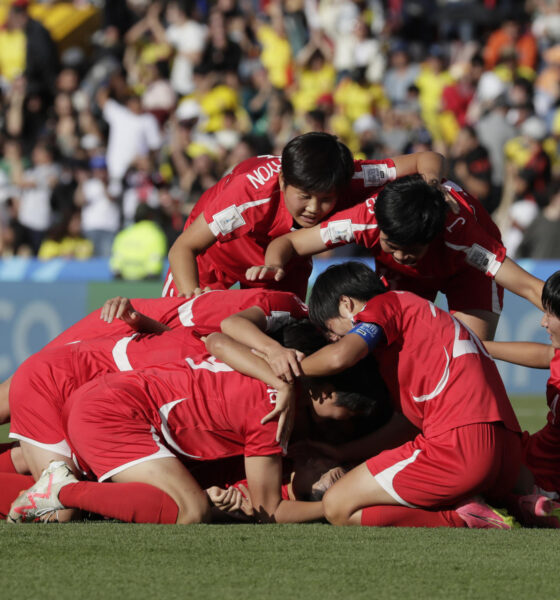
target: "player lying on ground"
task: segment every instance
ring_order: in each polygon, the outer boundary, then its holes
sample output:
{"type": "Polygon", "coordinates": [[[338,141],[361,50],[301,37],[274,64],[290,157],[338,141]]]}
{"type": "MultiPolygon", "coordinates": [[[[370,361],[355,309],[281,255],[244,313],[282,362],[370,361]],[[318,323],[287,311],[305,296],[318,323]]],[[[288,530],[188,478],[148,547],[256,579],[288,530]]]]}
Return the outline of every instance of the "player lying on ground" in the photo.
{"type": "Polygon", "coordinates": [[[443,156],[432,152],[425,152],[379,161],[354,161],[349,149],[331,134],[312,132],[295,138],[286,145],[281,156],[264,156],[247,159],[202,195],[188,219],[184,230],[169,251],[170,267],[163,290],[163,296],[180,295],[188,296],[207,287],[228,288],[237,282],[243,287],[272,287],[294,292],[304,299],[307,293],[307,281],[311,271],[311,260],[295,258],[287,275],[281,282],[248,280],[244,274],[251,265],[263,264],[266,247],[270,241],[297,228],[309,228],[320,222],[337,207],[341,209],[364,200],[389,180],[412,173],[421,173],[427,181],[439,182],[443,171],[443,156]]]}
{"type": "MultiPolygon", "coordinates": [[[[12,394],[12,404],[24,403],[24,414],[35,401],[38,395],[43,396],[54,388],[60,390],[61,380],[49,375],[46,383],[41,379],[45,374],[45,364],[56,364],[61,372],[70,370],[74,373],[70,357],[85,361],[87,353],[100,362],[98,374],[171,361],[191,353],[196,354],[205,350],[200,337],[219,330],[221,321],[229,316],[239,314],[245,329],[250,328],[252,344],[266,355],[275,373],[289,382],[298,371],[297,355],[266,336],[261,332],[273,332],[283,325],[307,317],[307,308],[296,295],[286,292],[259,289],[218,291],[188,300],[175,298],[137,299],[115,298],[106,302],[103,308],[95,311],[66,330],[45,347],[22,364],[19,369],[17,393],[12,394]],[[143,336],[137,335],[147,323],[150,332],[159,329],[172,331],[159,335],[143,336]]],[[[9,401],[10,379],[3,387],[0,396],[0,409],[6,423],[10,418],[9,401]]],[[[96,376],[95,363],[87,362],[77,380],[83,383],[96,376]]],[[[33,472],[37,475],[45,468],[49,460],[62,460],[51,455],[46,463],[42,462],[33,472]]],[[[63,439],[53,440],[54,430],[49,437],[54,444],[63,439]]],[[[27,438],[26,434],[22,431],[17,439],[27,438]]],[[[45,440],[36,440],[43,444],[50,443],[45,440]]]]}
{"type": "Polygon", "coordinates": [[[457,320],[428,301],[408,292],[388,292],[374,272],[361,263],[347,263],[331,267],[319,277],[312,291],[310,306],[311,318],[326,331],[340,339],[303,360],[301,365],[305,375],[314,376],[341,371],[372,352],[379,361],[380,369],[398,409],[421,433],[412,441],[373,457],[349,472],[328,491],[323,500],[326,518],[334,525],[380,525],[385,513],[378,506],[397,506],[401,515],[409,514],[411,522],[418,518],[415,510],[423,510],[425,518],[445,524],[450,518],[443,509],[455,506],[462,519],[473,519],[471,497],[482,494],[493,503],[503,504],[514,488],[521,465],[521,449],[520,428],[494,363],[479,340],[457,320]]]}
{"type": "Polygon", "coordinates": [[[264,281],[270,278],[280,281],[286,276],[291,276],[291,262],[295,256],[309,256],[337,246],[354,242],[371,250],[378,273],[386,278],[391,289],[409,290],[433,302],[439,290],[446,295],[450,311],[482,339],[493,339],[503,302],[503,287],[527,299],[541,309],[540,298],[543,282],[528,273],[507,257],[498,229],[480,203],[452,182],[446,180],[442,186],[459,204],[459,214],[451,213],[440,189],[429,185],[419,176],[409,176],[388,183],[381,191],[364,202],[334,215],[313,228],[296,231],[276,239],[267,248],[264,266],[256,266],[247,272],[247,279],[264,281]]]}
{"type": "MultiPolygon", "coordinates": [[[[244,454],[246,475],[252,503],[258,521],[295,522],[315,520],[323,516],[321,503],[281,500],[282,448],[276,439],[275,423],[262,424],[261,420],[275,400],[277,391],[257,380],[244,376],[208,355],[198,360],[188,359],[179,363],[123,373],[112,374],[84,385],[71,395],[64,407],[66,438],[82,469],[92,474],[100,481],[149,483],[170,496],[177,507],[177,523],[191,523],[211,520],[208,499],[189,472],[170,449],[180,456],[196,460],[212,460],[244,454]]],[[[340,375],[318,380],[301,379],[297,395],[300,406],[308,405],[322,418],[343,419],[370,411],[375,400],[366,394],[366,376],[363,365],[357,365],[356,369],[340,375]]],[[[61,465],[52,471],[47,470],[38,482],[16,501],[10,514],[14,521],[33,519],[38,510],[57,510],[74,505],[69,496],[77,483],[68,466],[61,465]]],[[[271,371],[265,362],[262,369],[271,371]]]]}

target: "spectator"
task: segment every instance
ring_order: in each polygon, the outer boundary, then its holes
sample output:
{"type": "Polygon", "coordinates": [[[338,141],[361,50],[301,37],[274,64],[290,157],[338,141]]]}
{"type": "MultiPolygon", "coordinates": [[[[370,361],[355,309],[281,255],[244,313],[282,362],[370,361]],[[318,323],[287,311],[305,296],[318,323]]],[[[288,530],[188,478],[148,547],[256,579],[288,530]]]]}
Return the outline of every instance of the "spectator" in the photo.
{"type": "Polygon", "coordinates": [[[116,278],[128,280],[160,279],[167,254],[167,244],[165,235],[160,226],[155,222],[156,214],[153,209],[146,204],[140,204],[137,209],[134,224],[130,225],[116,235],[112,248],[110,267],[116,278]]]}
{"type": "Polygon", "coordinates": [[[524,232],[523,238],[519,246],[517,256],[520,258],[543,259],[560,259],[560,181],[555,181],[552,186],[549,195],[550,201],[534,219],[524,232]]]}
{"type": "Polygon", "coordinates": [[[63,258],[70,259],[85,260],[93,256],[94,247],[92,242],[81,235],[81,216],[79,210],[75,210],[71,213],[67,214],[64,218],[49,229],[46,236],[39,249],[38,256],[39,260],[48,260],[52,258],[63,258]]]}
{"type": "Polygon", "coordinates": [[[389,59],[389,67],[386,72],[383,81],[385,92],[391,102],[395,106],[405,103],[409,87],[415,83],[420,71],[418,64],[411,63],[407,45],[403,42],[396,42],[390,52],[389,59]]]}
{"type": "Polygon", "coordinates": [[[109,257],[114,237],[120,228],[120,212],[117,204],[108,191],[108,179],[107,164],[104,156],[95,156],[90,161],[91,173],[87,175],[81,174],[75,194],[75,204],[82,209],[82,230],[86,238],[92,242],[94,247],[94,255],[100,257],[109,257]]]}

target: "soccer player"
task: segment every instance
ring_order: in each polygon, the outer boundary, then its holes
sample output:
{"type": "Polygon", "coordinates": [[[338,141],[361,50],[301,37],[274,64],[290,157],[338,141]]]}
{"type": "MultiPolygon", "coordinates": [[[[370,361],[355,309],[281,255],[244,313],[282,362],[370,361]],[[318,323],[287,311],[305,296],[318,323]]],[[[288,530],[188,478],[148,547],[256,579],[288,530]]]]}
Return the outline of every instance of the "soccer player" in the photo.
{"type": "Polygon", "coordinates": [[[441,189],[427,184],[420,176],[411,175],[389,183],[378,193],[360,204],[336,214],[312,228],[293,232],[275,240],[267,248],[264,266],[255,266],[246,273],[250,280],[282,279],[290,273],[292,257],[315,254],[337,246],[354,242],[371,250],[378,274],[385,277],[391,289],[407,290],[433,301],[439,291],[446,295],[450,311],[482,339],[493,339],[503,302],[503,287],[527,299],[541,309],[540,299],[543,282],[528,273],[507,257],[498,229],[480,203],[452,182],[446,181],[441,185],[459,204],[458,214],[449,211],[441,189]]]}
{"type": "Polygon", "coordinates": [[[188,219],[184,230],[169,251],[170,267],[163,290],[163,296],[190,295],[206,288],[228,288],[239,281],[242,287],[270,287],[294,292],[304,300],[307,293],[307,281],[311,271],[311,260],[296,257],[292,262],[288,274],[281,282],[250,280],[244,274],[251,265],[263,264],[265,249],[270,241],[294,229],[312,227],[324,219],[335,207],[348,206],[365,199],[389,180],[411,173],[420,173],[429,181],[440,181],[443,168],[443,157],[437,153],[425,152],[379,161],[354,161],[348,148],[333,136],[325,133],[312,132],[297,137],[287,144],[280,156],[263,156],[247,159],[203,194],[188,219]]]}
{"type": "MultiPolygon", "coordinates": [[[[207,355],[197,359],[188,358],[182,362],[128,372],[111,374],[82,386],[71,395],[64,408],[68,440],[82,469],[95,475],[98,480],[150,484],[168,495],[177,506],[177,523],[192,523],[210,520],[211,516],[207,497],[177,455],[194,461],[214,460],[243,454],[250,496],[258,521],[293,522],[315,520],[323,516],[321,503],[283,500],[281,494],[283,448],[276,439],[275,424],[260,422],[276,398],[277,390],[257,380],[246,377],[207,355]]],[[[298,397],[300,405],[310,405],[316,414],[324,418],[345,419],[356,414],[366,413],[373,407],[373,399],[367,395],[367,379],[358,368],[341,375],[314,381],[309,379],[302,381],[298,397]]],[[[14,503],[10,515],[14,521],[33,519],[38,511],[59,510],[72,505],[73,485],[78,483],[67,466],[53,463],[54,467],[45,471],[39,481],[14,503]]]]}
{"type": "MultiPolygon", "coordinates": [[[[531,435],[524,431],[523,440],[523,460],[532,473],[536,486],[535,495],[544,495],[557,501],[560,497],[560,334],[560,271],[557,271],[546,280],[542,294],[542,303],[544,310],[541,324],[550,336],[551,345],[529,342],[485,342],[485,346],[495,359],[503,360],[511,363],[534,368],[550,369],[550,376],[547,383],[546,397],[549,410],[546,425],[539,431],[531,435]]],[[[560,526],[560,505],[554,504],[554,510],[555,527],[560,526]]]]}
{"type": "Polygon", "coordinates": [[[446,521],[445,511],[432,511],[455,506],[460,517],[470,526],[479,526],[491,519],[506,528],[510,526],[501,516],[483,504],[484,513],[473,514],[471,497],[481,494],[493,501],[501,501],[513,489],[520,468],[521,454],[520,429],[495,365],[479,340],[457,320],[428,301],[408,292],[387,291],[375,273],[362,263],[348,263],[330,267],[316,281],[310,300],[310,316],[316,324],[340,339],[304,359],[300,365],[308,377],[340,372],[372,352],[379,361],[380,370],[397,408],[420,432],[414,440],[370,458],[335,483],[325,495],[323,502],[327,519],[336,525],[379,524],[377,506],[398,506],[400,511],[423,509],[441,520],[442,526],[446,521]]]}

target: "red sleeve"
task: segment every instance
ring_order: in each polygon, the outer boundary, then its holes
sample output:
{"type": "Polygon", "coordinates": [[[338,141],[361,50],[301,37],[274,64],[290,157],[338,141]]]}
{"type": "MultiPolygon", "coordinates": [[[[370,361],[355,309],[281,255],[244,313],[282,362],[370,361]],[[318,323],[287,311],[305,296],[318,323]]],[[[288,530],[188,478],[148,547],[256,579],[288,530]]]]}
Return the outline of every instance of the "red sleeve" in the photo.
{"type": "MultiPolygon", "coordinates": [[[[247,405],[246,419],[245,424],[245,441],[244,456],[259,456],[280,455],[284,453],[283,449],[276,440],[277,420],[271,421],[265,424],[261,424],[261,419],[269,412],[268,408],[269,406],[271,411],[276,399],[276,390],[266,385],[266,403],[262,403],[262,395],[255,403],[255,409],[253,410],[247,405]],[[266,407],[266,412],[262,411],[262,406],[266,407]]],[[[262,394],[262,391],[257,392],[262,394]]]]}
{"type": "Polygon", "coordinates": [[[267,218],[271,210],[275,212],[280,195],[278,180],[278,174],[281,169],[281,159],[273,156],[264,158],[250,159],[243,162],[243,169],[235,170],[222,188],[221,192],[210,197],[205,204],[203,212],[205,219],[212,232],[221,243],[241,237],[254,230],[255,226],[267,218]]]}
{"type": "Polygon", "coordinates": [[[300,320],[308,318],[308,308],[298,296],[290,292],[279,292],[274,291],[258,296],[255,305],[262,309],[266,316],[266,332],[273,332],[286,325],[296,320],[300,320]]]}
{"type": "Polygon", "coordinates": [[[381,188],[390,181],[396,179],[396,168],[393,159],[385,159],[381,160],[354,160],[355,171],[350,186],[350,196],[345,205],[350,206],[363,201],[370,196],[379,192],[381,188]]]}
{"type": "Polygon", "coordinates": [[[401,335],[402,325],[402,311],[398,296],[401,292],[387,292],[375,297],[371,300],[367,302],[363,310],[356,314],[354,318],[356,322],[370,323],[374,323],[383,328],[388,345],[392,344],[401,335]]]}
{"type": "Polygon", "coordinates": [[[444,242],[449,251],[463,253],[465,262],[493,278],[506,257],[506,250],[501,241],[499,231],[495,224],[486,222],[491,220],[488,215],[483,213],[483,207],[453,182],[448,181],[443,184],[450,192],[453,197],[457,199],[460,205],[460,210],[459,214],[448,213],[444,234],[444,242]]]}
{"type": "Polygon", "coordinates": [[[354,242],[366,248],[372,248],[378,243],[379,237],[379,232],[374,210],[375,204],[375,197],[372,197],[363,202],[343,211],[338,212],[333,215],[327,220],[321,223],[320,231],[322,240],[328,248],[331,248],[354,242]]]}

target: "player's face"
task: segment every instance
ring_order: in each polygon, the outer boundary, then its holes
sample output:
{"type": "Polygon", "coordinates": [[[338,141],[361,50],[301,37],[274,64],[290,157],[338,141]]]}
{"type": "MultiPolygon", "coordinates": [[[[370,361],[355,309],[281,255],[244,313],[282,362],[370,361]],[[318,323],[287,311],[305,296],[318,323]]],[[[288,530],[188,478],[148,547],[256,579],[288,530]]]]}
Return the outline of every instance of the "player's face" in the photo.
{"type": "Polygon", "coordinates": [[[549,311],[545,311],[541,321],[541,325],[545,328],[550,337],[551,343],[554,348],[560,348],[560,319],[549,311]]]}
{"type": "Polygon", "coordinates": [[[352,309],[354,305],[349,305],[347,297],[342,297],[339,306],[339,312],[340,316],[329,319],[326,321],[325,326],[327,330],[327,338],[331,342],[337,341],[352,329],[353,325],[353,317],[354,313],[352,309]]]}
{"type": "Polygon", "coordinates": [[[294,219],[301,227],[306,228],[312,227],[317,224],[334,209],[337,199],[336,192],[309,192],[290,185],[284,185],[282,188],[284,195],[284,199],[287,209],[294,219]]]}
{"type": "Polygon", "coordinates": [[[428,244],[418,244],[407,246],[400,245],[394,242],[390,241],[387,235],[380,231],[380,238],[379,238],[381,250],[386,253],[392,255],[393,259],[399,264],[411,266],[416,264],[426,253],[428,249],[428,244]]]}
{"type": "Polygon", "coordinates": [[[339,406],[336,404],[337,398],[336,392],[333,391],[329,394],[321,393],[319,396],[312,399],[313,409],[317,416],[323,419],[342,420],[348,420],[357,414],[343,406],[339,406]]]}

